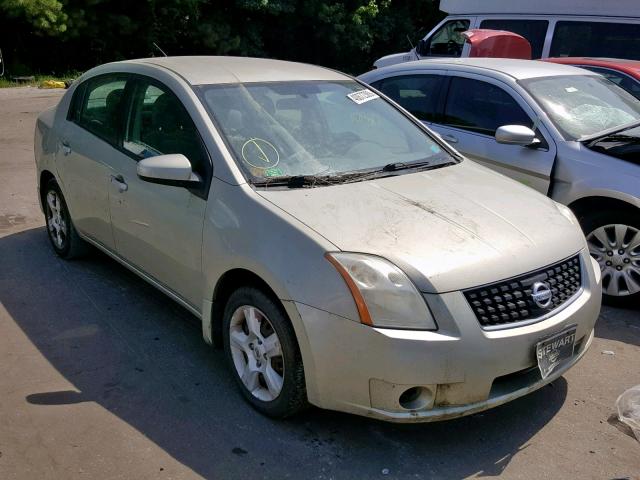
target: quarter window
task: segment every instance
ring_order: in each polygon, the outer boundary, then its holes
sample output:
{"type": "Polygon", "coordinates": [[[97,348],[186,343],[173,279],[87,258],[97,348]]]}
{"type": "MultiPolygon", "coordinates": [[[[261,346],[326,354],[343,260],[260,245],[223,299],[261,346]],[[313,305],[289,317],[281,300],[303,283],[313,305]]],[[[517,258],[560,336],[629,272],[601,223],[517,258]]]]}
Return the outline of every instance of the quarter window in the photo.
{"type": "Polygon", "coordinates": [[[498,127],[505,125],[522,125],[532,127],[532,122],[530,118],[511,96],[501,88],[483,81],[459,77],[452,78],[445,109],[444,123],[450,126],[464,129],[488,135],[494,135],[498,127]]]}
{"type": "Polygon", "coordinates": [[[409,75],[403,76],[393,77],[385,79],[378,83],[378,87],[381,91],[399,104],[420,120],[434,122],[436,119],[443,77],[436,75],[409,75]]]}
{"type": "Polygon", "coordinates": [[[591,22],[567,21],[558,21],[556,25],[550,52],[550,57],[583,57],[587,56],[594,57],[622,58],[636,60],[640,59],[640,25],[627,23],[591,22]]]}
{"type": "Polygon", "coordinates": [[[115,145],[117,142],[122,110],[126,79],[120,77],[106,76],[89,80],[79,113],[75,113],[76,122],[84,128],[110,143],[115,145]]]}
{"type": "Polygon", "coordinates": [[[503,30],[515,33],[522,36],[530,43],[532,52],[532,58],[535,59],[541,58],[549,21],[545,20],[524,20],[502,19],[489,19],[481,22],[480,28],[498,30],[503,30]]]}
{"type": "Polygon", "coordinates": [[[164,87],[146,82],[139,82],[135,87],[123,145],[125,149],[138,158],[145,158],[158,155],[179,153],[185,155],[191,163],[193,170],[204,178],[207,173],[208,162],[203,143],[192,120],[181,102],[174,94],[164,87]]]}

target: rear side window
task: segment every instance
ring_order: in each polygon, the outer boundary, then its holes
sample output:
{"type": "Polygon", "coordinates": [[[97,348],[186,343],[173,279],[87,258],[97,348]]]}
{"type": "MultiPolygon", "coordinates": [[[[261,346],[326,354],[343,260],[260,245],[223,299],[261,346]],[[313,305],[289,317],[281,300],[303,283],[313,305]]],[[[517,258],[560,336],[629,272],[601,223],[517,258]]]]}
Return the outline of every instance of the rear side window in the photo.
{"type": "Polygon", "coordinates": [[[194,123],[179,99],[169,90],[163,86],[140,80],[135,86],[123,145],[125,149],[140,159],[158,155],[179,153],[184,155],[191,163],[193,170],[204,178],[207,178],[209,161],[204,146],[194,123]]]}
{"type": "Polygon", "coordinates": [[[537,59],[541,57],[549,22],[546,20],[524,20],[502,19],[488,19],[481,22],[480,28],[486,29],[501,30],[509,31],[520,35],[529,41],[532,51],[532,58],[537,59]]]}
{"type": "Polygon", "coordinates": [[[106,76],[88,80],[79,110],[75,107],[74,121],[87,130],[108,142],[112,144],[117,144],[119,128],[122,118],[123,99],[126,83],[126,79],[122,77],[106,76]]]}
{"type": "Polygon", "coordinates": [[[436,120],[440,95],[444,77],[437,75],[407,75],[388,78],[383,80],[377,84],[377,88],[415,116],[420,120],[432,122],[436,120]]]}
{"type": "Polygon", "coordinates": [[[640,25],[624,23],[559,21],[556,25],[550,52],[550,57],[582,57],[586,56],[599,57],[620,58],[640,60],[640,25]]]}
{"type": "Polygon", "coordinates": [[[498,127],[505,125],[523,125],[529,127],[533,126],[530,118],[511,96],[501,88],[483,81],[459,77],[452,78],[445,108],[444,124],[488,135],[494,135],[498,127]]]}
{"type": "Polygon", "coordinates": [[[453,20],[447,22],[428,39],[425,45],[421,48],[419,53],[424,56],[461,57],[465,39],[461,33],[469,29],[470,24],[470,20],[453,20]]]}

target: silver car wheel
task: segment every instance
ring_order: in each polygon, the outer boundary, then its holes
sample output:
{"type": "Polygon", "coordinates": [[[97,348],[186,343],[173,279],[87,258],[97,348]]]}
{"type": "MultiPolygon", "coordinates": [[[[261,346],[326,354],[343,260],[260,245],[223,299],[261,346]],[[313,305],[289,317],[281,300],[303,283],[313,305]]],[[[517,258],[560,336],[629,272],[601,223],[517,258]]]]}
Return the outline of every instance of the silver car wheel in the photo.
{"type": "Polygon", "coordinates": [[[231,318],[229,326],[229,341],[233,362],[237,372],[243,384],[252,395],[261,401],[272,401],[278,397],[282,389],[284,381],[284,360],[280,341],[271,323],[263,312],[253,306],[245,305],[236,309],[231,318]]]}
{"type": "Polygon", "coordinates": [[[66,215],[61,199],[55,191],[50,190],[47,194],[46,199],[46,213],[47,225],[50,236],[54,244],[58,249],[62,249],[65,247],[67,239],[67,227],[65,219],[66,215]]]}
{"type": "Polygon", "coordinates": [[[624,224],[611,224],[597,228],[587,236],[588,247],[591,255],[599,263],[602,273],[603,292],[608,295],[617,297],[630,295],[640,292],[640,230],[624,224]]]}

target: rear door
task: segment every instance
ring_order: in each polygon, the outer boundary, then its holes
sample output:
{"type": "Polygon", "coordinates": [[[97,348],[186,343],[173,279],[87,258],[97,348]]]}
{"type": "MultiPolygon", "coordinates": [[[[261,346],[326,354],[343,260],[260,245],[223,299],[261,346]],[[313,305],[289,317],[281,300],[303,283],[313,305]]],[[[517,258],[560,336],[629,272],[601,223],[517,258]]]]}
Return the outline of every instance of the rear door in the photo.
{"type": "Polygon", "coordinates": [[[112,232],[109,209],[109,186],[112,162],[124,156],[117,148],[120,133],[122,116],[122,101],[126,89],[130,84],[127,76],[120,74],[108,74],[92,78],[79,85],[74,93],[68,117],[63,126],[56,163],[62,186],[75,226],[78,231],[110,250],[114,250],[114,240],[112,232]]]}
{"type": "Polygon", "coordinates": [[[550,181],[556,153],[556,146],[551,137],[542,124],[539,124],[533,111],[515,91],[501,81],[479,75],[462,73],[451,75],[442,115],[437,122],[429,126],[464,155],[525,184],[545,194],[549,191],[550,181]],[[500,144],[495,139],[495,131],[502,125],[522,125],[535,129],[541,143],[534,147],[500,144]]]}
{"type": "Polygon", "coordinates": [[[147,77],[138,76],[127,98],[122,148],[126,154],[113,163],[113,173],[109,192],[111,216],[117,252],[132,265],[146,274],[197,312],[200,311],[202,298],[202,235],[207,192],[212,173],[210,159],[194,123],[180,101],[169,88],[147,77]],[[199,188],[189,189],[182,187],[164,185],[142,180],[137,174],[137,162],[145,157],[181,152],[190,160],[193,170],[204,180],[199,188]]]}
{"type": "Polygon", "coordinates": [[[392,99],[420,120],[429,125],[438,120],[439,113],[442,109],[444,100],[445,73],[444,69],[443,71],[431,71],[427,74],[418,72],[404,72],[398,75],[373,82],[373,86],[392,99]]]}

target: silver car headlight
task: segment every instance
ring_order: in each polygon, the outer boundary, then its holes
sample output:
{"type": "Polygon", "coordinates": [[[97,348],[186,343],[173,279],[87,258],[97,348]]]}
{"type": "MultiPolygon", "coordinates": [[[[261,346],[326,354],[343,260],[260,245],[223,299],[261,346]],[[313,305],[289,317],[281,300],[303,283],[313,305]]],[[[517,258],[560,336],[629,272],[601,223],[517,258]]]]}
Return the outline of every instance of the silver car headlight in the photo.
{"type": "Polygon", "coordinates": [[[354,299],[362,323],[377,327],[424,330],[434,330],[438,328],[423,297],[405,273],[389,261],[377,256],[357,253],[345,253],[337,252],[325,254],[326,258],[333,264],[345,281],[354,299]]]}

